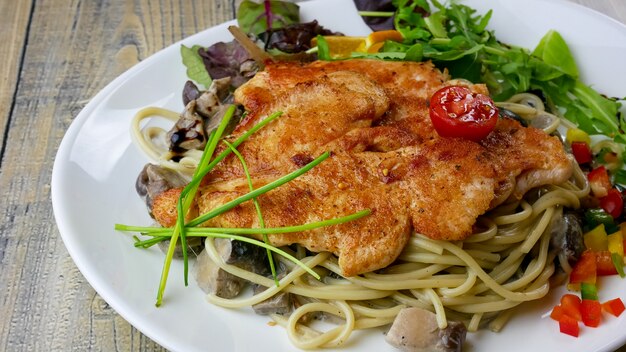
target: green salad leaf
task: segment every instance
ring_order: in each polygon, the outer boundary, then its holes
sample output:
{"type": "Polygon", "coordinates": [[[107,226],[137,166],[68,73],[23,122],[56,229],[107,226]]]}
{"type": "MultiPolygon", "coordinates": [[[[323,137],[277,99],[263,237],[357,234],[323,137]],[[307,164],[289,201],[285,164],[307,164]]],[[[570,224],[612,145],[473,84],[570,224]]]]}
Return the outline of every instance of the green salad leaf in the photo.
{"type": "Polygon", "coordinates": [[[545,34],[535,49],[532,54],[533,55],[539,58],[545,63],[558,70],[574,78],[578,78],[578,68],[566,42],[558,32],[554,30],[551,30],[545,34]]]}
{"type": "Polygon", "coordinates": [[[186,45],[181,45],[181,55],[183,63],[187,69],[186,73],[188,77],[197,83],[207,88],[212,84],[212,80],[207,71],[204,64],[202,59],[198,52],[199,48],[203,48],[199,45],[195,45],[190,48],[185,46],[186,45]]]}
{"type": "Polygon", "coordinates": [[[258,34],[274,28],[280,28],[290,24],[299,23],[299,7],[297,4],[285,1],[273,0],[264,0],[261,4],[250,0],[245,0],[240,4],[237,15],[238,26],[246,33],[258,34]]]}
{"type": "Polygon", "coordinates": [[[517,93],[535,91],[542,95],[554,112],[565,117],[587,133],[606,135],[626,145],[626,137],[623,132],[626,126],[626,119],[620,116],[618,100],[605,97],[579,80],[579,72],[572,54],[565,40],[557,31],[551,30],[540,41],[533,51],[499,42],[492,31],[486,29],[493,11],[481,15],[471,8],[453,0],[445,5],[435,0],[393,0],[396,9],[394,23],[396,30],[400,31],[406,40],[400,44],[385,45],[380,53],[358,56],[394,60],[430,60],[437,66],[448,71],[453,78],[464,78],[474,82],[484,82],[488,87],[494,100],[505,100],[517,93]],[[408,55],[409,48],[419,47],[419,55],[408,55]]]}

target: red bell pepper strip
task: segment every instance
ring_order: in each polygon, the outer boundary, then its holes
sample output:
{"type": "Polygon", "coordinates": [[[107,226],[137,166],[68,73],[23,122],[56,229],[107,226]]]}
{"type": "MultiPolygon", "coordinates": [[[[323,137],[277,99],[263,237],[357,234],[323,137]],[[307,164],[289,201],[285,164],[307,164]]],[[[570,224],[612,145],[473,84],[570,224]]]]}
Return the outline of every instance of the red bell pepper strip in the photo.
{"type": "Polygon", "coordinates": [[[556,305],[551,312],[550,316],[553,320],[558,321],[560,321],[563,315],[565,315],[564,311],[561,305],[556,305]]]}
{"type": "Polygon", "coordinates": [[[598,276],[604,276],[617,275],[618,273],[611,254],[609,251],[601,251],[595,252],[596,266],[596,271],[598,276]]]}
{"type": "Polygon", "coordinates": [[[620,298],[616,298],[603,303],[602,304],[602,309],[607,312],[617,317],[619,317],[621,314],[626,308],[625,308],[624,304],[620,298]]]}
{"type": "Polygon", "coordinates": [[[591,188],[593,195],[599,198],[606,196],[612,187],[606,168],[604,166],[600,166],[593,170],[587,175],[591,188]]]}
{"type": "Polygon", "coordinates": [[[620,191],[612,187],[608,192],[606,196],[600,198],[600,207],[604,210],[614,218],[618,218],[621,214],[623,209],[624,202],[620,191]]]}
{"type": "Polygon", "coordinates": [[[601,318],[601,305],[599,301],[587,299],[583,299],[581,305],[581,310],[582,322],[587,326],[591,327],[595,327],[599,326],[601,318]]]}
{"type": "Polygon", "coordinates": [[[570,275],[569,288],[573,290],[579,290],[580,287],[580,283],[584,282],[586,283],[595,284],[596,280],[596,257],[594,251],[587,250],[583,252],[580,258],[574,267],[570,275]]]}
{"type": "Polygon", "coordinates": [[[591,149],[588,143],[584,142],[572,142],[571,144],[572,152],[578,164],[586,164],[591,162],[593,158],[591,149]]]}
{"type": "Polygon", "coordinates": [[[571,294],[564,294],[560,301],[560,306],[563,313],[577,320],[577,321],[581,321],[582,319],[580,311],[581,303],[581,299],[577,295],[571,294]]]}
{"type": "Polygon", "coordinates": [[[578,337],[580,329],[577,321],[573,318],[566,315],[563,315],[559,321],[559,324],[560,332],[566,334],[576,337],[578,337]]]}

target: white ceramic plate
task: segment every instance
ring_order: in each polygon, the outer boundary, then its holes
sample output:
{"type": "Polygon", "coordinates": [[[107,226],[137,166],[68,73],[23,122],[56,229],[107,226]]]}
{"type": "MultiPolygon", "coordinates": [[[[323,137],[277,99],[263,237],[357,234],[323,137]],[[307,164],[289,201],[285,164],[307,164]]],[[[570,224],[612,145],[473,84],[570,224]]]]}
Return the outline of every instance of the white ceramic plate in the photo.
{"type": "MultiPolygon", "coordinates": [[[[163,306],[155,309],[154,302],[164,256],[157,250],[136,250],[130,236],[113,231],[114,223],[151,224],[144,206],[134,190],[135,178],[147,160],[130,141],[129,128],[131,118],[138,109],[151,105],[181,110],[180,92],[186,79],[177,43],[150,57],[116,79],[100,92],[75,119],[61,143],[54,166],[52,181],[52,198],[56,220],[67,249],[78,267],[97,292],[120,314],[141,331],[168,349],[179,351],[245,351],[294,350],[282,328],[267,325],[268,319],[254,314],[249,310],[225,310],[205,303],[202,292],[192,282],[187,289],[182,285],[182,264],[173,263],[163,306]]],[[[521,1],[473,1],[469,4],[483,12],[490,8],[494,9],[491,26],[502,41],[532,48],[548,29],[557,29],[569,43],[578,61],[584,80],[608,95],[625,96],[626,69],[623,61],[626,56],[626,27],[600,14],[567,2],[543,0],[521,1]]],[[[581,336],[577,339],[558,333],[558,326],[545,315],[558,299],[560,292],[555,292],[539,302],[524,306],[501,333],[482,332],[469,335],[467,350],[480,351],[610,351],[626,342],[626,317],[606,318],[600,329],[583,328],[581,336]]],[[[352,35],[362,35],[369,32],[357,14],[351,0],[321,0],[301,4],[303,21],[317,19],[326,27],[352,35]]],[[[384,342],[382,329],[366,332],[356,332],[344,349],[380,351],[394,350],[384,342]]],[[[203,44],[231,40],[224,24],[199,33],[182,41],[184,45],[203,44]]],[[[620,297],[626,300],[626,280],[612,279],[602,280],[601,299],[620,297]]]]}

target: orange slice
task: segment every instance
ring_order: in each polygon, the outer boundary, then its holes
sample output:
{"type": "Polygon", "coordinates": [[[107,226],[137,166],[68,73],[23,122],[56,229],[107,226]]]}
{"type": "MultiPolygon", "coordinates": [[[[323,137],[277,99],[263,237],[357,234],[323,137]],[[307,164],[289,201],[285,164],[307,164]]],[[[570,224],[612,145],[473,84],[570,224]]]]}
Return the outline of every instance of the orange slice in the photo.
{"type": "MultiPolygon", "coordinates": [[[[366,48],[368,49],[368,52],[377,52],[378,50],[374,51],[370,51],[369,49],[375,46],[380,43],[383,43],[387,40],[395,41],[398,42],[402,42],[404,38],[401,33],[396,30],[385,30],[383,31],[379,31],[373,32],[368,35],[366,39],[366,48]]],[[[382,48],[382,44],[381,44],[378,49],[382,48]]]]}
{"type": "MultiPolygon", "coordinates": [[[[401,33],[395,30],[384,30],[370,33],[367,37],[339,36],[323,36],[328,45],[330,55],[332,59],[349,58],[353,52],[370,53],[376,53],[382,48],[386,40],[391,40],[401,42],[403,39],[401,33]]],[[[317,38],[313,38],[310,45],[314,47],[317,45],[317,38]]]]}
{"type": "MultiPolygon", "coordinates": [[[[344,58],[349,58],[353,52],[364,52],[365,42],[365,37],[336,36],[324,36],[325,41],[326,40],[331,58],[335,59],[344,58]]],[[[317,39],[313,38],[311,42],[312,47],[317,45],[317,39]]]]}

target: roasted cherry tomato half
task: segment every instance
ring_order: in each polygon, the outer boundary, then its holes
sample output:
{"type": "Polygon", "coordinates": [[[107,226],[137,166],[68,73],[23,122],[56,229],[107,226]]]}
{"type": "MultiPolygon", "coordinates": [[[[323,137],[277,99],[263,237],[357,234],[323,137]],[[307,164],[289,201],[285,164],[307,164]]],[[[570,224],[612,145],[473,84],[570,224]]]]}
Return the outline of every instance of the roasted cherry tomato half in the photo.
{"type": "Polygon", "coordinates": [[[468,139],[477,142],[484,138],[494,129],[498,119],[498,110],[493,101],[486,95],[475,93],[466,87],[460,86],[447,86],[434,93],[430,100],[430,117],[434,127],[440,136],[445,137],[456,137],[468,139]]]}

